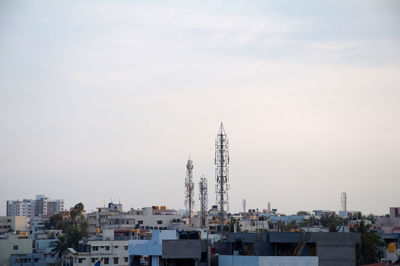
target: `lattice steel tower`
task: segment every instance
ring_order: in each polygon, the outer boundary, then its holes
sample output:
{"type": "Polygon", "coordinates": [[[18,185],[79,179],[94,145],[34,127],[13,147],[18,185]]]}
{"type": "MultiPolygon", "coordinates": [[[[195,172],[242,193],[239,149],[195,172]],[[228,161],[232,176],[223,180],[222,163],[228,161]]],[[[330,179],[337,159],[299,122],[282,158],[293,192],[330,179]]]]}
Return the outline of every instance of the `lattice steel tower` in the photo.
{"type": "Polygon", "coordinates": [[[206,215],[208,206],[208,191],[207,187],[208,187],[207,183],[207,179],[203,176],[200,180],[199,185],[199,194],[200,206],[201,224],[202,228],[205,228],[206,224],[206,215]]]}
{"type": "Polygon", "coordinates": [[[187,171],[186,170],[185,187],[185,203],[188,213],[190,223],[191,225],[191,221],[192,209],[194,205],[194,192],[193,173],[193,163],[189,156],[186,167],[187,171]]]}
{"type": "Polygon", "coordinates": [[[220,127],[215,143],[215,147],[216,183],[216,203],[218,207],[219,217],[222,225],[226,219],[227,214],[229,210],[228,190],[230,189],[228,182],[229,178],[229,170],[228,166],[229,162],[229,142],[223,126],[222,121],[220,127]]]}

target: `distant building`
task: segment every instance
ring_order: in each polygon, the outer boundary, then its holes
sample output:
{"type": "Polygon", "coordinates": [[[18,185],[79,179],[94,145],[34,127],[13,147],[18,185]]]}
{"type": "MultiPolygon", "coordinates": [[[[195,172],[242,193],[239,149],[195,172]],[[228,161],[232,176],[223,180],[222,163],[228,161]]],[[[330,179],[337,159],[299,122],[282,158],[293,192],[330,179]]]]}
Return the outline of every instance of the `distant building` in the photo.
{"type": "Polygon", "coordinates": [[[324,215],[335,215],[336,213],[335,211],[325,210],[313,210],[314,215],[319,218],[324,215]]]}
{"type": "Polygon", "coordinates": [[[391,207],[389,217],[377,217],[374,227],[374,229],[383,233],[387,234],[391,234],[395,233],[396,234],[400,234],[400,207],[391,207]]]}
{"type": "Polygon", "coordinates": [[[6,206],[6,210],[7,216],[25,216],[29,220],[36,216],[45,215],[52,215],[60,212],[64,210],[64,200],[60,199],[53,200],[48,198],[43,195],[37,195],[35,199],[12,200],[8,200],[6,206]]]}
{"type": "Polygon", "coordinates": [[[0,216],[0,234],[6,233],[9,232],[21,232],[26,231],[26,217],[24,216],[0,216]]]}
{"type": "Polygon", "coordinates": [[[182,220],[182,216],[177,214],[175,210],[168,209],[164,206],[159,207],[159,206],[148,207],[136,210],[132,209],[128,212],[122,212],[122,205],[120,206],[111,203],[106,207],[98,208],[98,211],[87,214],[89,236],[90,235],[95,235],[100,233],[106,229],[117,228],[126,228],[148,230],[169,229],[174,222],[182,220]]]}
{"type": "Polygon", "coordinates": [[[35,213],[35,201],[30,199],[23,199],[22,201],[18,200],[12,201],[13,200],[8,200],[6,206],[6,215],[9,216],[25,216],[26,218],[30,218],[34,217],[35,213]]]}

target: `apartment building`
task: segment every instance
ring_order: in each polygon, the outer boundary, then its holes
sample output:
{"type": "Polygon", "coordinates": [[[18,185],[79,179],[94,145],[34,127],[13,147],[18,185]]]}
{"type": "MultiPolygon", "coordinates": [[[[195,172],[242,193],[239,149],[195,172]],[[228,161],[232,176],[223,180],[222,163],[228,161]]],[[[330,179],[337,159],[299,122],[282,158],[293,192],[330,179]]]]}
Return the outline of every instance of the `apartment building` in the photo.
{"type": "Polygon", "coordinates": [[[107,240],[103,239],[93,240],[88,240],[85,245],[84,251],[77,251],[71,248],[67,249],[62,255],[62,263],[67,266],[69,265],[86,266],[93,265],[97,263],[100,265],[118,265],[125,266],[129,265],[129,251],[128,249],[129,245],[128,240],[107,240]]]}
{"type": "Polygon", "coordinates": [[[10,265],[10,256],[14,254],[27,254],[32,253],[32,239],[31,239],[26,235],[8,235],[4,238],[0,238],[0,265],[10,265]]]}
{"type": "Polygon", "coordinates": [[[64,200],[60,199],[50,199],[42,195],[37,195],[35,199],[12,200],[8,200],[6,206],[6,210],[7,216],[24,216],[29,219],[30,219],[36,216],[45,215],[51,215],[55,214],[64,210],[64,200]]]}
{"type": "Polygon", "coordinates": [[[19,232],[26,231],[26,217],[24,216],[0,216],[0,234],[3,234],[9,232],[14,232],[18,231],[19,232]]]}
{"type": "Polygon", "coordinates": [[[160,207],[158,206],[148,207],[140,209],[132,209],[128,212],[122,212],[122,206],[115,207],[115,204],[110,203],[108,207],[98,208],[98,211],[87,214],[88,224],[88,231],[91,236],[99,233],[106,229],[117,228],[126,228],[148,230],[168,229],[173,223],[182,219],[182,216],[178,214],[175,210],[168,209],[164,206],[160,207]]]}

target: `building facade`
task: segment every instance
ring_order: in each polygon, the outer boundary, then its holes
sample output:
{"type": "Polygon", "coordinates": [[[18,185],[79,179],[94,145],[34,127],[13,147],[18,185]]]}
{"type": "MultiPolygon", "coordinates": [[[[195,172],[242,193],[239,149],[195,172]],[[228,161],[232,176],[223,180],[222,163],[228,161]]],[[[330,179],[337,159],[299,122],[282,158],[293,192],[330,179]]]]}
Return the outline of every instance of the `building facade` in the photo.
{"type": "Polygon", "coordinates": [[[64,210],[64,200],[60,199],[56,200],[47,198],[43,195],[37,195],[35,199],[12,200],[8,200],[6,206],[6,212],[7,216],[25,216],[29,220],[36,216],[45,215],[52,215],[60,212],[64,210]]]}
{"type": "Polygon", "coordinates": [[[32,239],[31,239],[26,235],[8,235],[4,238],[0,239],[0,265],[10,265],[10,257],[11,255],[22,254],[27,254],[32,253],[32,243],[33,245],[32,239]]]}
{"type": "Polygon", "coordinates": [[[0,216],[0,234],[3,234],[9,232],[21,232],[26,231],[26,217],[24,216],[0,216]]]}

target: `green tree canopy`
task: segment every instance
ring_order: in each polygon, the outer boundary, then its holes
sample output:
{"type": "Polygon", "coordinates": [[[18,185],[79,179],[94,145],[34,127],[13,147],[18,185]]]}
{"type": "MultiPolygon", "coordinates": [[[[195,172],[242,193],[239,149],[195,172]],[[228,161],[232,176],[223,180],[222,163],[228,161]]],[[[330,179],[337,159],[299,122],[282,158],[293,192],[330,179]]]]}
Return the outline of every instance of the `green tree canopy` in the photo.
{"type": "Polygon", "coordinates": [[[53,215],[45,225],[46,229],[51,229],[62,230],[63,235],[58,238],[58,242],[57,246],[52,251],[57,252],[59,257],[61,256],[63,251],[68,248],[73,248],[78,251],[79,247],[79,241],[88,235],[88,224],[84,215],[84,206],[82,203],[78,203],[69,211],[62,212],[53,215]]]}
{"type": "Polygon", "coordinates": [[[350,230],[353,232],[357,232],[361,234],[361,243],[357,247],[356,253],[357,259],[357,265],[371,264],[379,262],[379,260],[382,255],[378,247],[383,247],[384,243],[376,232],[370,230],[370,224],[366,225],[364,221],[359,222],[361,223],[357,223],[355,227],[350,230]]]}

